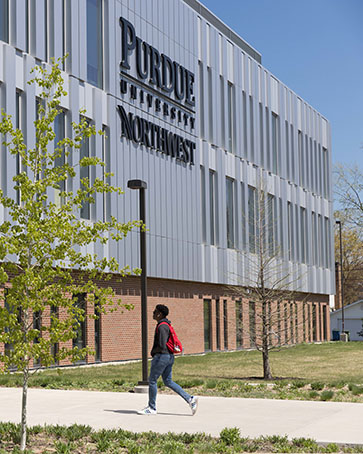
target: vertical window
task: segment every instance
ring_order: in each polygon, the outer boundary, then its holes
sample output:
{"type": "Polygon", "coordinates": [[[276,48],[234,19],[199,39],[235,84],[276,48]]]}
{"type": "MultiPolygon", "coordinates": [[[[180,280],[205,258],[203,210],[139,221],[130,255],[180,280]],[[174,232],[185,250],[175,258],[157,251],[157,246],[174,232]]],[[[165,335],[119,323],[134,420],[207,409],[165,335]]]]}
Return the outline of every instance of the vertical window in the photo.
{"type": "MultiPolygon", "coordinates": [[[[16,92],[16,127],[17,129],[21,129],[21,94],[18,92],[16,92]]],[[[21,171],[21,162],[19,153],[17,153],[16,156],[16,175],[19,175],[21,171]]],[[[20,203],[21,195],[19,190],[20,189],[16,190],[16,199],[18,206],[20,203]]]]}
{"type": "Polygon", "coordinates": [[[304,167],[304,163],[302,146],[303,144],[302,133],[299,129],[298,132],[298,150],[299,170],[299,185],[301,186],[305,186],[304,175],[304,171],[303,173],[304,167]]]}
{"type": "Polygon", "coordinates": [[[323,305],[322,309],[323,311],[323,340],[326,341],[328,340],[327,323],[327,315],[328,309],[327,305],[323,305]]]}
{"type": "Polygon", "coordinates": [[[322,217],[319,213],[318,218],[318,235],[319,255],[319,259],[318,264],[320,267],[324,266],[324,252],[323,233],[323,224],[322,226],[323,221],[322,217]]]}
{"type": "Polygon", "coordinates": [[[95,361],[100,361],[101,359],[101,314],[98,309],[100,308],[98,300],[95,303],[95,313],[98,317],[94,320],[95,326],[94,325],[94,330],[95,340],[94,338],[95,344],[95,361]]]}
{"type": "MultiPolygon", "coordinates": [[[[59,308],[56,306],[51,305],[50,309],[51,317],[50,324],[51,322],[51,326],[53,329],[56,325],[58,321],[59,317],[59,308]]],[[[54,364],[58,364],[57,358],[56,358],[59,351],[59,345],[58,343],[54,343],[51,347],[51,353],[54,359],[54,364]]]]}
{"type": "Polygon", "coordinates": [[[247,99],[246,94],[243,90],[242,94],[243,122],[243,156],[246,157],[248,156],[247,150],[248,150],[247,128],[247,99]]]}
{"type": "Polygon", "coordinates": [[[227,229],[227,248],[235,248],[235,240],[234,217],[234,180],[227,177],[226,180],[226,207],[227,229]]]}
{"type": "Polygon", "coordinates": [[[250,186],[248,188],[248,216],[249,238],[249,250],[252,254],[256,252],[256,189],[250,186]]]}
{"type": "Polygon", "coordinates": [[[200,119],[200,134],[202,139],[205,139],[204,114],[205,107],[204,106],[204,84],[203,69],[203,65],[201,61],[200,60],[198,64],[199,72],[199,101],[201,108],[199,109],[200,119]]]}
{"type": "Polygon", "coordinates": [[[290,159],[290,155],[289,136],[289,126],[288,121],[285,121],[285,137],[286,157],[286,161],[287,175],[287,179],[291,181],[290,159]]]}
{"type": "Polygon", "coordinates": [[[280,249],[280,254],[282,258],[284,254],[284,238],[283,229],[284,231],[283,224],[283,207],[282,198],[279,198],[279,219],[278,219],[280,230],[280,241],[279,245],[280,249]]]}
{"type": "Polygon", "coordinates": [[[235,112],[234,91],[233,83],[232,85],[229,81],[228,83],[228,149],[232,154],[234,151],[234,130],[235,112]]]}
{"type": "Polygon", "coordinates": [[[291,138],[290,136],[291,144],[291,154],[290,152],[291,158],[291,177],[292,181],[296,182],[297,178],[296,179],[295,164],[295,153],[294,134],[294,130],[293,125],[290,125],[290,132],[291,138]]]}
{"type": "Polygon", "coordinates": [[[221,345],[220,338],[221,340],[220,333],[220,301],[218,297],[216,300],[216,346],[217,350],[221,350],[221,345]]]}
{"type": "Polygon", "coordinates": [[[224,326],[223,324],[224,332],[224,349],[227,350],[228,350],[228,311],[227,300],[224,300],[223,303],[223,316],[224,326]]]}
{"type": "Polygon", "coordinates": [[[318,253],[317,249],[318,245],[317,241],[316,222],[316,213],[314,212],[312,212],[312,258],[312,264],[316,266],[318,265],[317,261],[318,253]]]}
{"type": "Polygon", "coordinates": [[[282,342],[281,341],[281,320],[281,304],[282,304],[279,300],[277,303],[277,330],[278,342],[278,346],[280,346],[282,342]]]}
{"type": "Polygon", "coordinates": [[[303,263],[307,263],[306,256],[307,256],[306,252],[307,246],[307,239],[306,237],[307,233],[306,212],[305,208],[301,207],[300,208],[300,228],[301,248],[301,262],[303,263]]]}
{"type": "Polygon", "coordinates": [[[9,42],[9,0],[0,0],[0,40],[7,42],[9,42]]]}
{"type": "MultiPolygon", "coordinates": [[[[73,348],[77,347],[78,349],[82,349],[86,347],[86,324],[85,320],[83,316],[77,318],[78,325],[76,329],[76,336],[73,340],[73,348]]],[[[86,306],[86,294],[82,293],[74,297],[74,306],[83,311],[82,313],[85,314],[86,306]]]]}
{"type": "Polygon", "coordinates": [[[287,204],[288,224],[288,249],[289,259],[290,261],[294,260],[293,251],[293,245],[294,247],[293,238],[293,207],[292,205],[289,201],[287,204]]]}
{"type": "Polygon", "coordinates": [[[218,219],[217,212],[217,207],[216,186],[216,172],[209,170],[209,184],[210,206],[210,245],[217,245],[217,223],[218,219]]]}
{"type": "Polygon", "coordinates": [[[200,168],[201,172],[201,198],[202,228],[202,241],[205,245],[206,241],[206,203],[205,182],[205,169],[202,165],[200,168]]]}
{"type": "Polygon", "coordinates": [[[306,340],[306,305],[304,302],[302,308],[303,314],[302,312],[303,318],[303,342],[306,342],[307,338],[306,340]]]}
{"type": "Polygon", "coordinates": [[[312,319],[311,308],[311,304],[308,304],[308,339],[311,343],[312,339],[312,319]]]}
{"type": "Polygon", "coordinates": [[[317,317],[316,304],[313,304],[312,311],[312,329],[313,341],[316,342],[317,340],[317,317]]]}
{"type": "Polygon", "coordinates": [[[209,66],[207,69],[208,75],[208,98],[209,104],[208,113],[208,117],[209,129],[208,127],[209,133],[209,143],[213,143],[214,139],[213,138],[213,112],[214,114],[213,101],[214,98],[213,93],[212,74],[212,70],[209,66]]]}
{"type": "Polygon", "coordinates": [[[251,346],[254,346],[256,342],[256,313],[255,302],[250,301],[249,304],[249,324],[250,342],[251,346]]]}
{"type": "Polygon", "coordinates": [[[286,344],[289,342],[288,337],[288,310],[287,303],[284,303],[284,339],[284,343],[286,344]]]}
{"type": "Polygon", "coordinates": [[[246,240],[247,229],[246,225],[247,219],[246,203],[245,196],[245,185],[242,181],[241,184],[241,204],[242,216],[241,220],[242,226],[242,249],[246,251],[247,239],[246,240]]]}
{"type": "Polygon", "coordinates": [[[264,137],[263,118],[263,108],[262,103],[259,103],[259,120],[260,126],[259,124],[260,132],[260,164],[263,168],[264,166],[264,137]]]}
{"type": "MultiPolygon", "coordinates": [[[[55,134],[54,145],[54,150],[57,155],[54,162],[54,167],[61,167],[65,165],[65,151],[63,146],[58,143],[65,139],[65,113],[62,111],[60,111],[54,121],[54,130],[55,134]]],[[[65,180],[58,180],[59,189],[55,189],[55,204],[60,207],[61,202],[60,193],[66,190],[66,184],[65,180]]]]}
{"type": "Polygon", "coordinates": [[[243,346],[243,320],[242,303],[241,301],[237,301],[235,302],[236,316],[236,348],[240,350],[243,346]]]}
{"type": "Polygon", "coordinates": [[[268,170],[271,170],[271,164],[270,145],[270,117],[268,108],[267,106],[265,110],[266,126],[266,151],[267,159],[266,166],[268,170]]]}
{"type": "Polygon", "coordinates": [[[49,25],[48,8],[48,0],[44,0],[44,19],[45,17],[44,25],[45,49],[45,60],[48,61],[49,61],[49,42],[48,35],[49,31],[48,29],[49,25]]]}
{"type": "MultiPolygon", "coordinates": [[[[90,158],[90,138],[88,137],[83,139],[80,151],[80,161],[84,158],[90,158]]],[[[87,164],[87,166],[80,166],[80,187],[84,186],[82,182],[83,180],[87,179],[89,185],[90,175],[90,168],[87,164]]],[[[90,204],[88,201],[84,201],[81,208],[80,215],[82,219],[90,219],[90,204]]]]}
{"type": "Polygon", "coordinates": [[[224,80],[222,74],[220,77],[220,82],[221,102],[221,145],[223,149],[225,146],[225,103],[224,84],[224,80]]]}
{"type": "Polygon", "coordinates": [[[251,151],[250,158],[253,163],[255,161],[254,156],[254,114],[253,97],[251,96],[249,97],[250,111],[250,141],[251,151]]]}
{"type": "Polygon", "coordinates": [[[279,155],[278,157],[279,151],[279,120],[277,115],[273,113],[272,114],[272,153],[273,165],[272,169],[273,173],[277,174],[278,172],[279,160],[279,155]]]}
{"type": "MultiPolygon", "coordinates": [[[[103,182],[109,185],[111,184],[111,180],[110,176],[107,176],[111,171],[110,146],[108,138],[108,130],[104,125],[103,130],[104,135],[102,137],[102,159],[105,165],[102,167],[103,177],[103,182]]],[[[111,194],[108,192],[103,192],[103,221],[110,221],[111,217],[111,194]]]]}
{"type": "Polygon", "coordinates": [[[298,207],[295,203],[294,208],[295,206],[295,210],[294,216],[295,214],[294,221],[294,231],[295,235],[294,239],[295,259],[296,262],[300,262],[301,258],[300,253],[299,232],[299,212],[298,207]]]}
{"type": "MultiPolygon", "coordinates": [[[[40,311],[35,311],[33,314],[33,330],[39,331],[38,332],[33,341],[34,344],[38,344],[40,340],[41,334],[42,316],[40,311]]],[[[37,358],[33,360],[33,365],[34,367],[38,367],[41,365],[40,358],[37,358]]]]}
{"type": "Polygon", "coordinates": [[[211,300],[209,299],[204,299],[204,347],[205,351],[211,351],[211,300]]]}
{"type": "Polygon", "coordinates": [[[329,171],[328,173],[329,163],[328,151],[327,149],[323,147],[322,149],[323,155],[323,194],[325,198],[329,198],[329,178],[328,180],[329,171]]]}
{"type": "Polygon", "coordinates": [[[102,5],[102,0],[87,0],[87,7],[86,11],[87,17],[87,78],[88,82],[102,89],[103,79],[103,35],[102,20],[103,16],[102,5]]]}
{"type": "Polygon", "coordinates": [[[268,242],[268,247],[269,255],[272,257],[275,253],[276,246],[275,237],[275,222],[276,218],[275,209],[275,198],[272,194],[268,194],[267,216],[268,236],[267,234],[268,242]]]}

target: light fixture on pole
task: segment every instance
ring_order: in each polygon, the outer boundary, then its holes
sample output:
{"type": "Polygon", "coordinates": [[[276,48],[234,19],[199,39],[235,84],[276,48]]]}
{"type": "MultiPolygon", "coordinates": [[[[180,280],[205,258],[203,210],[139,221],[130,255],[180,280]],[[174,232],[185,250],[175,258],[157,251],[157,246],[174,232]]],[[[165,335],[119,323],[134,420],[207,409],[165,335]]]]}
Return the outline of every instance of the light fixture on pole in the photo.
{"type": "Polygon", "coordinates": [[[140,220],[143,224],[140,228],[140,264],[142,272],[141,273],[141,323],[142,345],[142,380],[137,384],[143,386],[148,385],[148,345],[147,338],[148,334],[147,323],[147,279],[146,256],[146,234],[144,226],[146,221],[145,198],[145,191],[147,188],[147,182],[140,180],[129,180],[127,184],[128,188],[132,189],[139,190],[139,198],[140,220]]]}
{"type": "Polygon", "coordinates": [[[341,340],[347,340],[346,337],[345,330],[344,309],[344,299],[343,278],[343,262],[342,241],[342,236],[341,221],[337,219],[336,224],[339,225],[339,230],[340,252],[340,295],[342,314],[342,323],[341,340]]]}

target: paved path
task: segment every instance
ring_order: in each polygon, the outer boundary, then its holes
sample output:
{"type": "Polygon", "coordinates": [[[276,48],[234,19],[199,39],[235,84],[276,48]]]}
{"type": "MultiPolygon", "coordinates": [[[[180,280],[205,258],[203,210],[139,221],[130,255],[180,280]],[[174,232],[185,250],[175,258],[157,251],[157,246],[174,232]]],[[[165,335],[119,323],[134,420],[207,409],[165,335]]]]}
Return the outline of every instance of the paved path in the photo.
{"type": "MultiPolygon", "coordinates": [[[[89,425],[96,429],[105,428],[121,428],[135,432],[152,431],[163,433],[170,431],[177,432],[204,432],[217,436],[224,427],[239,427],[242,436],[256,437],[262,435],[288,435],[289,438],[300,437],[312,438],[319,442],[329,442],[363,444],[363,404],[353,403],[343,403],[230,398],[216,397],[199,397],[199,411],[192,417],[189,406],[177,395],[158,395],[158,414],[154,416],[139,416],[136,411],[144,407],[147,402],[147,395],[143,394],[102,392],[29,389],[28,421],[30,425],[41,424],[57,424],[68,425],[74,423],[89,425]]],[[[20,422],[21,389],[7,388],[0,388],[0,421],[20,422]]]]}

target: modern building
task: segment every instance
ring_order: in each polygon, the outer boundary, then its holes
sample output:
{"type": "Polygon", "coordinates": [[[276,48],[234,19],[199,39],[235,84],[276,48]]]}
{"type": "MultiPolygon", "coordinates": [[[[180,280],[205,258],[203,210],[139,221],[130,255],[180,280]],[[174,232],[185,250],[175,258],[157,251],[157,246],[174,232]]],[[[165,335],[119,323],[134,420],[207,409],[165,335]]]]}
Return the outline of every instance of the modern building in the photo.
{"type": "MultiPolygon", "coordinates": [[[[83,210],[80,216],[91,221],[113,215],[123,221],[139,219],[138,193],[127,188],[127,180],[138,179],[147,182],[146,201],[149,345],[153,334],[152,310],[157,302],[169,305],[171,318],[187,353],[251,347],[254,339],[238,335],[240,323],[250,333],[257,329],[254,302],[244,298],[238,300],[229,285],[250,286],[251,264],[256,257],[256,237],[258,233],[258,212],[257,195],[261,180],[268,196],[268,241],[273,254],[278,250],[275,263],[293,277],[290,287],[299,291],[299,298],[286,301],[281,309],[282,318],[295,313],[297,322],[291,325],[290,342],[310,342],[330,339],[329,296],[335,293],[332,232],[331,147],[330,124],[323,116],[263,67],[260,54],[197,0],[0,0],[0,106],[15,118],[24,132],[28,146],[35,143],[33,123],[36,115],[36,90],[27,84],[31,68],[69,53],[64,69],[64,79],[68,95],[62,101],[62,113],[57,120],[57,138],[69,134],[71,121],[79,121],[79,110],[84,107],[86,119],[107,134],[88,142],[86,152],[103,158],[114,174],[112,183],[125,189],[123,198],[105,196],[83,210]]],[[[96,346],[96,356],[86,360],[113,361],[140,357],[140,278],[132,277],[113,283],[124,302],[135,304],[134,310],[104,315],[99,322],[86,321],[81,341],[96,346]]],[[[139,266],[139,233],[135,231],[126,240],[97,251],[132,267],[139,266]]],[[[15,163],[1,152],[0,187],[11,195],[15,163]]]]}

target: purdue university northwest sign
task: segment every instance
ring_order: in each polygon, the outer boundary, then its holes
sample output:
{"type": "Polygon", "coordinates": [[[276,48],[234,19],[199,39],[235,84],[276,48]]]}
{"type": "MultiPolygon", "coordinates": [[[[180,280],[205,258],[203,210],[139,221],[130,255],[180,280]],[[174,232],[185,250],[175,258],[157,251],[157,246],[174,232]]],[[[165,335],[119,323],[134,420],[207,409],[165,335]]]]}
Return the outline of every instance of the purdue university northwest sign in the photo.
{"type": "MultiPolygon", "coordinates": [[[[122,95],[129,95],[133,103],[138,102],[141,109],[148,113],[152,113],[175,127],[190,133],[195,129],[195,117],[194,74],[164,54],[160,54],[158,50],[137,36],[133,25],[122,17],[120,18],[122,59],[120,63],[120,90],[122,95]],[[132,63],[136,66],[137,79],[128,73],[132,63]]],[[[121,120],[121,135],[129,140],[170,156],[180,161],[194,165],[194,155],[196,143],[153,122],[125,110],[121,104],[117,106],[121,120]]]]}

